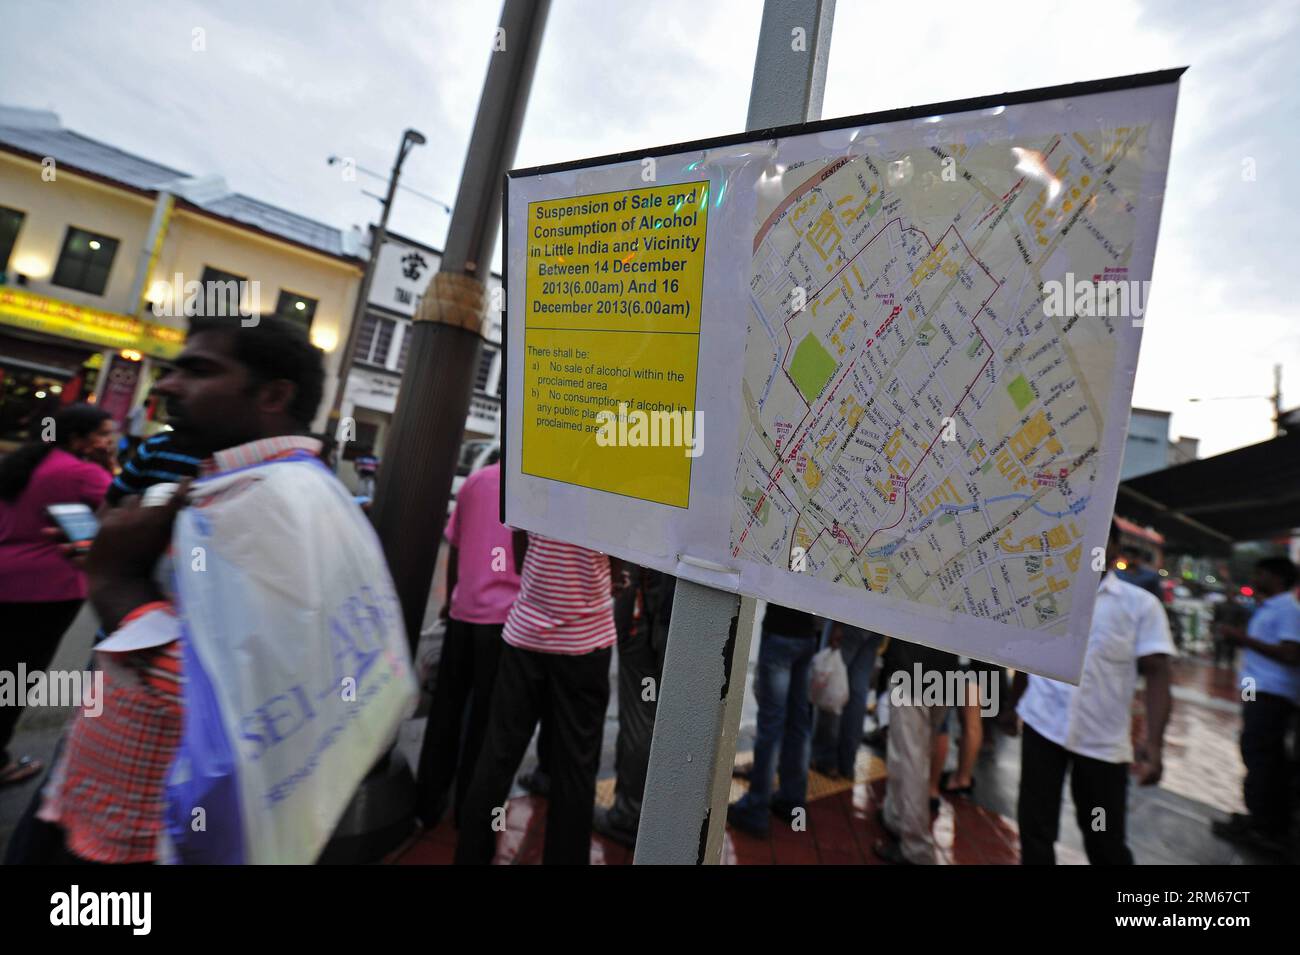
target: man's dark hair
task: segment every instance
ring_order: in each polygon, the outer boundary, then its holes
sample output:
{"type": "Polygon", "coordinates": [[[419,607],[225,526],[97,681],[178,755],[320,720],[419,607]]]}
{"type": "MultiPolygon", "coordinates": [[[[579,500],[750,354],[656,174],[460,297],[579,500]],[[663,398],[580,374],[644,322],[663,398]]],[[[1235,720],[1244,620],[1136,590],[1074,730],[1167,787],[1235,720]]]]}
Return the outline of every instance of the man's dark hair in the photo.
{"type": "Polygon", "coordinates": [[[1266,572],[1275,576],[1281,581],[1284,590],[1292,590],[1300,578],[1295,564],[1285,557],[1276,556],[1260,559],[1255,566],[1257,570],[1266,572]]]}
{"type": "Polygon", "coordinates": [[[216,332],[231,335],[234,344],[233,353],[236,360],[247,367],[257,384],[280,379],[291,381],[297,388],[288,412],[304,429],[309,427],[322,399],[324,380],[324,354],[310,342],[306,328],[295,322],[275,315],[263,315],[255,325],[244,326],[238,317],[193,317],[189,324],[189,334],[216,332]]]}

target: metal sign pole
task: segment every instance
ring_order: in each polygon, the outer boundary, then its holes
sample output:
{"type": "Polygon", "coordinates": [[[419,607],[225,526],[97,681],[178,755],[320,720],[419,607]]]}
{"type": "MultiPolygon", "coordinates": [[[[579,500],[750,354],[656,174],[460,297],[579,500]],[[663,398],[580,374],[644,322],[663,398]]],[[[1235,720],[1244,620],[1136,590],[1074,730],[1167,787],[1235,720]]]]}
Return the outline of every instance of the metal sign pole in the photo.
{"type": "MultiPolygon", "coordinates": [[[[676,588],[635,857],[636,864],[717,864],[721,857],[727,799],[744,694],[745,674],[755,622],[756,600],[679,579],[676,588]]],[[[749,131],[820,119],[835,0],[766,0],[757,51],[747,124],[749,131]]]]}

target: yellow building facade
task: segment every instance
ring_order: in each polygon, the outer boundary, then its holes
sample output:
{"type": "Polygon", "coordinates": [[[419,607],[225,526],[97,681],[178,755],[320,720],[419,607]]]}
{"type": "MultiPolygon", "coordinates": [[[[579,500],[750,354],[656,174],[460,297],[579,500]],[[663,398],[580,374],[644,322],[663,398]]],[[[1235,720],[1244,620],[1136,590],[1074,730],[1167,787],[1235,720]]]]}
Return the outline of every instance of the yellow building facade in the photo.
{"type": "Polygon", "coordinates": [[[0,447],[29,437],[31,425],[71,400],[98,402],[135,435],[157,429],[148,390],[184,345],[187,303],[209,281],[238,281],[241,314],[282,314],[307,326],[312,340],[327,354],[326,391],[315,427],[323,427],[365,264],[359,243],[350,234],[228,190],[214,177],[199,179],[63,129],[53,114],[0,107],[0,392],[0,447]]]}

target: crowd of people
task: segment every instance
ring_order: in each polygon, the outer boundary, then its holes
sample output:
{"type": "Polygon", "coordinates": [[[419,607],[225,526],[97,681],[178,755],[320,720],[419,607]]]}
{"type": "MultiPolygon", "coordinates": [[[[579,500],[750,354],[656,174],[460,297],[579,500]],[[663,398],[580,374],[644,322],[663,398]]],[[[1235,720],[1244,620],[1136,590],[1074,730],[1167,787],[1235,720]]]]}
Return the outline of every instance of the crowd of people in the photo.
{"type": "Polygon", "coordinates": [[[633,845],[638,826],[673,591],[673,579],[573,544],[504,527],[499,521],[500,464],[495,460],[468,477],[458,495],[445,535],[448,542],[446,628],[418,769],[418,814],[426,827],[436,826],[452,804],[458,833],[456,861],[463,864],[491,862],[503,823],[502,813],[527,747],[537,733],[538,768],[520,778],[527,788],[548,799],[544,863],[581,864],[588,860],[592,827],[618,842],[633,845]],[[610,809],[594,807],[610,681],[611,655],[616,644],[619,652],[619,722],[616,799],[610,809]]]}
{"type": "MultiPolygon", "coordinates": [[[[888,781],[880,821],[887,835],[874,846],[881,859],[898,864],[931,864],[937,859],[931,826],[941,798],[972,795],[986,717],[995,715],[998,731],[1022,737],[1017,813],[1024,863],[1054,864],[1066,775],[1084,847],[1093,864],[1132,864],[1126,819],[1130,779],[1149,787],[1162,779],[1165,732],[1172,708],[1171,662],[1177,653],[1167,613],[1141,575],[1121,572],[1120,530],[1112,524],[1079,686],[982,663],[770,603],[762,621],[754,689],[757,711],[752,765],[736,773],[749,781],[746,793],[728,808],[731,828],[761,839],[773,824],[791,825],[806,804],[810,768],[832,779],[855,779],[870,691],[876,686],[876,721],[883,724],[888,781]],[[826,646],[840,654],[849,690],[837,713],[813,705],[813,657],[826,646]],[[896,692],[896,675],[982,671],[987,680],[942,681],[960,695],[937,705],[909,680],[910,694],[896,692]],[[1144,683],[1142,733],[1135,746],[1132,715],[1140,677],[1144,683]],[[959,734],[956,767],[945,773],[950,738],[959,734]],[[995,689],[991,701],[978,695],[988,685],[995,689]]],[[[673,578],[569,545],[509,530],[498,522],[499,463],[471,476],[449,522],[447,634],[421,761],[421,816],[429,826],[443,818],[455,778],[460,861],[488,861],[493,855],[493,810],[500,812],[531,737],[540,725],[538,769],[519,777],[526,789],[549,797],[545,862],[585,860],[591,828],[628,847],[635,844],[655,713],[653,692],[662,673],[674,588],[673,578]],[[619,652],[615,802],[611,808],[592,808],[612,646],[619,652]],[[521,555],[522,578],[502,554],[521,555]],[[498,674],[502,654],[512,663],[498,674]],[[555,692],[568,696],[557,708],[555,692]]],[[[1245,649],[1243,758],[1247,768],[1245,799],[1250,812],[1214,826],[1222,837],[1284,852],[1292,787],[1286,741],[1300,704],[1300,630],[1294,566],[1282,557],[1259,562],[1255,583],[1268,609],[1233,637],[1245,649]]]]}
{"type": "MultiPolygon", "coordinates": [[[[892,864],[934,864],[937,858],[932,825],[942,795],[967,796],[975,789],[974,767],[983,741],[982,713],[998,711],[1004,671],[950,653],[829,622],[787,608],[769,607],[762,629],[755,692],[758,704],[757,732],[748,793],[729,808],[730,825],[758,837],[767,834],[772,816],[786,825],[806,800],[809,764],[827,776],[854,779],[866,700],[878,659],[883,660],[882,683],[892,689],[877,699],[877,718],[887,721],[886,763],[888,779],[879,821],[887,836],[874,844],[875,853],[892,864]],[[837,721],[821,711],[816,736],[809,701],[811,664],[822,631],[842,655],[849,677],[850,692],[837,721]],[[951,774],[943,773],[956,714],[961,736],[957,767],[951,774]],[[933,684],[952,688],[955,697],[935,700],[915,674],[941,674],[933,684]],[[948,680],[947,673],[983,669],[994,681],[948,680]],[[979,699],[980,687],[992,687],[991,700],[979,699]],[[773,771],[779,768],[780,786],[774,791],[773,771]]],[[[1170,658],[1175,652],[1163,610],[1152,594],[1108,571],[1101,582],[1079,686],[1018,672],[999,725],[1010,733],[1023,732],[1018,814],[1024,863],[1052,864],[1067,771],[1087,855],[1094,864],[1132,863],[1126,839],[1127,786],[1132,763],[1140,785],[1152,785],[1161,779],[1164,734],[1170,710],[1170,658]],[[1130,715],[1139,673],[1146,677],[1146,737],[1136,756],[1130,738],[1130,715]]],[[[1112,526],[1107,565],[1117,560],[1118,531],[1112,526]]]]}
{"type": "MultiPolygon", "coordinates": [[[[50,768],[11,747],[20,707],[0,707],[0,785],[42,780],[8,847],[7,861],[139,864],[186,858],[170,775],[186,750],[187,705],[224,691],[194,665],[201,604],[253,596],[183,572],[189,554],[169,554],[179,513],[197,509],[200,524],[232,520],[209,496],[196,504],[193,488],[224,478],[222,495],[257,526],[249,548],[315,540],[310,507],[240,504],[250,483],[280,487],[276,501],[314,501],[325,514],[342,487],[325,464],[333,444],[307,435],[323,391],[321,355],[294,324],[267,318],[251,329],[195,318],[184,351],[153,392],[167,402],[172,429],[140,443],[119,468],[113,419],[94,406],[70,405],[53,420],[51,433],[0,460],[0,670],[45,669],[87,599],[99,623],[93,666],[105,676],[104,713],[72,719],[50,768]],[[50,526],[48,508],[78,502],[99,513],[99,531],[87,553],[50,526]],[[141,506],[140,496],[161,485],[158,506],[141,506]]],[[[1125,823],[1130,779],[1151,786],[1161,779],[1175,644],[1165,612],[1147,584],[1117,572],[1119,533],[1113,525],[1078,686],[991,666],[772,603],[762,619],[754,688],[758,714],[747,791],[726,813],[732,830],[757,838],[796,819],[807,802],[810,769],[833,779],[856,779],[871,692],[888,774],[877,855],[898,865],[936,862],[932,820],[940,798],[971,796],[991,701],[999,730],[1022,737],[1017,815],[1024,863],[1052,863],[1067,775],[1085,850],[1093,864],[1132,863],[1125,823]],[[839,656],[848,690],[834,708],[814,705],[815,658],[825,647],[839,656]],[[909,676],[925,672],[981,674],[981,680],[942,681],[960,694],[936,702],[909,676]],[[1140,678],[1145,682],[1143,734],[1135,747],[1130,720],[1140,678]],[[958,737],[955,771],[943,772],[954,736],[958,737]]],[[[626,846],[636,843],[675,590],[674,578],[567,542],[504,527],[500,521],[501,466],[494,460],[464,481],[444,532],[448,548],[444,638],[417,770],[417,816],[426,828],[447,821],[457,828],[456,863],[491,862],[515,781],[547,799],[545,864],[585,864],[594,830],[626,846]],[[616,780],[612,807],[595,806],[613,653],[618,652],[616,780]],[[517,775],[536,734],[538,766],[517,775]]],[[[1215,826],[1221,837],[1263,848],[1286,845],[1295,772],[1287,741],[1300,711],[1300,615],[1294,564],[1270,557],[1255,567],[1259,607],[1247,623],[1223,623],[1221,636],[1242,648],[1244,798],[1248,812],[1215,826]]],[[[303,614],[318,616],[331,586],[385,591],[359,568],[383,558],[372,530],[347,523],[335,532],[338,555],[314,552],[274,586],[294,595],[303,614]]],[[[255,759],[299,726],[291,703],[313,712],[311,701],[278,696],[258,710],[253,758],[233,746],[230,760],[255,759]]],[[[378,636],[370,653],[353,632],[335,654],[364,659],[355,677],[387,652],[399,704],[402,666],[378,636]]],[[[376,732],[349,755],[353,787],[388,749],[391,736],[376,732]]],[[[348,612],[382,632],[390,619],[380,594],[373,607],[348,612]]],[[[221,822],[196,859],[221,858],[221,822]]],[[[298,635],[280,635],[291,651],[298,635]]]]}

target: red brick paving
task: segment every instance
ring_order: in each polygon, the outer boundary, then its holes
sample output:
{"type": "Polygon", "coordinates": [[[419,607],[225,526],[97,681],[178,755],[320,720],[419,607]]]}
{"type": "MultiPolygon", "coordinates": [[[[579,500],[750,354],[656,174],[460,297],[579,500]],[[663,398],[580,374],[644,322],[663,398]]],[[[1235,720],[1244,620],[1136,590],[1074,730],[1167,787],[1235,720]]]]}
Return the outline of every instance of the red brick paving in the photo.
{"type": "Polygon", "coordinates": [[[1209,697],[1231,703],[1241,703],[1241,691],[1235,670],[1214,665],[1195,657],[1177,657],[1173,662],[1173,681],[1176,685],[1197,690],[1209,697]]]}
{"type": "MultiPolygon", "coordinates": [[[[723,864],[748,865],[799,865],[804,864],[857,865],[882,863],[871,850],[874,842],[885,835],[876,818],[884,791],[883,779],[812,800],[807,807],[806,830],[800,831],[775,819],[767,837],[760,839],[729,830],[724,837],[723,864]]],[[[1014,822],[962,798],[945,799],[935,823],[935,836],[940,864],[1016,864],[1019,860],[1018,834],[1014,822]]],[[[495,864],[540,864],[544,842],[545,800],[527,795],[511,801],[507,811],[507,830],[499,838],[495,864]]],[[[449,864],[454,850],[455,831],[446,820],[436,830],[419,835],[397,852],[391,862],[403,865],[449,864]]],[[[633,855],[628,849],[593,834],[591,864],[630,865],[633,855]]],[[[1070,849],[1058,845],[1058,862],[1079,863],[1083,859],[1070,849]]]]}
{"type": "MultiPolygon", "coordinates": [[[[876,818],[885,788],[878,761],[860,760],[857,782],[851,788],[811,775],[805,831],[775,820],[767,837],[761,840],[729,829],[724,837],[722,864],[738,865],[807,864],[880,864],[871,847],[884,834],[876,818]]],[[[1185,698],[1176,700],[1166,736],[1164,788],[1227,811],[1241,810],[1241,779],[1244,773],[1235,741],[1241,724],[1238,713],[1185,698]]],[[[944,798],[933,829],[940,864],[1016,864],[1019,859],[1018,832],[1014,821],[963,798],[944,798]]],[[[540,864],[544,845],[545,800],[531,795],[509,801],[506,830],[499,838],[495,864],[540,864]]],[[[1213,701],[1236,702],[1240,699],[1234,672],[1194,660],[1175,660],[1174,683],[1213,701]]],[[[388,860],[403,865],[450,864],[454,850],[456,830],[445,820],[437,829],[415,836],[388,860]]],[[[632,851],[593,833],[591,864],[620,865],[632,863],[632,851]]],[[[1079,852],[1057,844],[1057,859],[1062,864],[1082,864],[1085,860],[1079,852]]],[[[1135,729],[1140,729],[1142,709],[1140,697],[1134,705],[1135,729]]]]}

